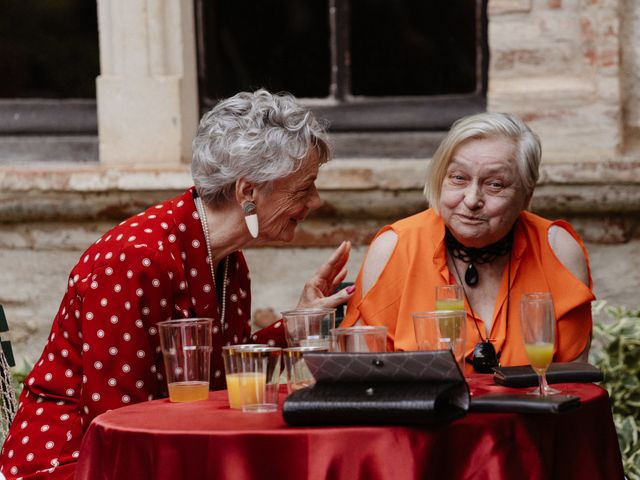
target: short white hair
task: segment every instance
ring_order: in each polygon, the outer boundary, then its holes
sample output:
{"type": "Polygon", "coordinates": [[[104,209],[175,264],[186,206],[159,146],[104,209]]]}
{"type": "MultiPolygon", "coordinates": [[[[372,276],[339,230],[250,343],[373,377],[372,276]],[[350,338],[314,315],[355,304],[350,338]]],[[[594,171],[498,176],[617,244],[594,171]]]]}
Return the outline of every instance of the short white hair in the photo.
{"type": "Polygon", "coordinates": [[[455,150],[463,143],[472,139],[505,138],[513,142],[515,155],[515,160],[520,179],[528,195],[532,194],[539,178],[539,167],[542,153],[540,138],[520,118],[512,114],[492,112],[486,112],[461,118],[454,123],[434,154],[428,168],[424,192],[430,207],[438,211],[438,207],[443,183],[448,168],[455,150]]]}
{"type": "Polygon", "coordinates": [[[313,149],[317,151],[321,164],[331,159],[331,150],[324,125],[319,122],[310,110],[301,106],[290,93],[273,94],[263,89],[253,92],[241,92],[218,103],[202,117],[198,130],[192,144],[193,153],[191,170],[196,190],[206,204],[222,203],[232,198],[237,180],[243,177],[254,184],[269,184],[275,180],[285,177],[298,169],[313,149]]]}

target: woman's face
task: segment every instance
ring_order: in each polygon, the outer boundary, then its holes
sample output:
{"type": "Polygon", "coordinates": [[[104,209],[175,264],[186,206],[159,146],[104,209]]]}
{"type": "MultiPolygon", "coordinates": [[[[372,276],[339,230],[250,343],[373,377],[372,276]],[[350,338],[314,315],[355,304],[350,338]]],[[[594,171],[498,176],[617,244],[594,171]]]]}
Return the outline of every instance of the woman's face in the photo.
{"type": "Polygon", "coordinates": [[[484,139],[472,139],[462,143],[454,151],[443,182],[439,206],[440,214],[454,236],[465,246],[477,248],[496,242],[509,232],[521,211],[526,208],[529,198],[523,187],[515,161],[515,144],[502,136],[484,139]]]}
{"type": "Polygon", "coordinates": [[[258,189],[256,202],[260,231],[259,238],[264,240],[288,242],[292,240],[298,223],[304,220],[310,210],[318,208],[322,203],[315,184],[319,168],[319,157],[317,152],[314,148],[304,161],[300,168],[288,176],[273,182],[271,190],[258,189]]]}

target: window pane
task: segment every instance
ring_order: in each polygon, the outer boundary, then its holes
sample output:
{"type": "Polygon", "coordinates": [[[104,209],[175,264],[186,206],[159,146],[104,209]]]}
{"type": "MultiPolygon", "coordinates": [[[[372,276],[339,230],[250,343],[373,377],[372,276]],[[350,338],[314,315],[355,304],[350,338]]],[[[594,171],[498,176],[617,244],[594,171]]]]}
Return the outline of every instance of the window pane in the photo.
{"type": "Polygon", "coordinates": [[[203,18],[201,34],[204,40],[204,52],[200,52],[201,89],[206,97],[213,98],[227,97],[241,90],[253,90],[259,87],[264,87],[272,91],[286,90],[299,97],[328,97],[330,80],[330,50],[328,8],[328,0],[301,1],[297,0],[221,0],[215,1],[201,0],[203,18]]]}
{"type": "Polygon", "coordinates": [[[99,72],[98,38],[96,0],[3,0],[0,19],[0,97],[7,98],[95,98],[95,79],[99,72]]]}
{"type": "Polygon", "coordinates": [[[470,93],[476,89],[476,37],[475,0],[351,0],[351,90],[353,95],[380,96],[401,96],[470,93]]]}

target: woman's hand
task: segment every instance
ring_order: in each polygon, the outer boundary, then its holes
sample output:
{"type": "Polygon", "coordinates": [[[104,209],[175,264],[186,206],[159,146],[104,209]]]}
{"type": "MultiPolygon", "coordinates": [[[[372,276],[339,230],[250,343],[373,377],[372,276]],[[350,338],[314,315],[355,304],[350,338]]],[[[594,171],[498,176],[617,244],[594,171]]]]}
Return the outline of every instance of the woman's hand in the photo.
{"type": "Polygon", "coordinates": [[[352,295],[354,290],[353,286],[345,288],[334,294],[334,292],[345,278],[347,274],[346,264],[348,260],[351,246],[350,242],[344,241],[336,250],[326,263],[322,265],[310,279],[305,284],[304,288],[297,306],[298,309],[307,308],[333,308],[347,302],[352,295]]]}

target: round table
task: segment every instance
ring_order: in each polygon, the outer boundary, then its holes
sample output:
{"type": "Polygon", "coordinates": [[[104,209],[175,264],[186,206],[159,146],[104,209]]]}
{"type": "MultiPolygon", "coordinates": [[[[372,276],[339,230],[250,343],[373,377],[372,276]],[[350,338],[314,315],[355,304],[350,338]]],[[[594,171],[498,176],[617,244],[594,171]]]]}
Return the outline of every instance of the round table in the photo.
{"type": "MultiPolygon", "coordinates": [[[[386,479],[395,480],[429,478],[458,479],[516,479],[520,478],[569,479],[622,479],[621,459],[606,390],[592,384],[558,384],[562,392],[580,396],[583,404],[578,409],[561,414],[471,413],[449,424],[432,427],[364,426],[290,427],[283,420],[280,412],[261,414],[244,413],[229,408],[225,391],[211,392],[208,400],[189,403],[171,403],[165,399],[136,404],[104,413],[94,419],[84,437],[76,474],[76,479],[211,479],[215,478],[296,480],[301,479],[386,479]]],[[[491,376],[478,375],[468,379],[472,395],[523,391],[492,385],[491,376]]]]}

